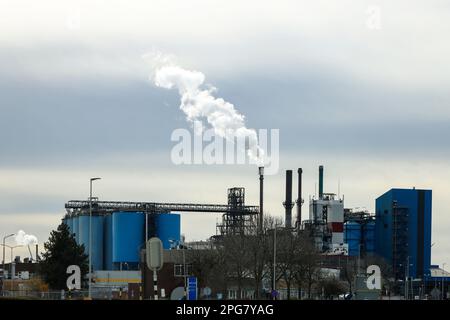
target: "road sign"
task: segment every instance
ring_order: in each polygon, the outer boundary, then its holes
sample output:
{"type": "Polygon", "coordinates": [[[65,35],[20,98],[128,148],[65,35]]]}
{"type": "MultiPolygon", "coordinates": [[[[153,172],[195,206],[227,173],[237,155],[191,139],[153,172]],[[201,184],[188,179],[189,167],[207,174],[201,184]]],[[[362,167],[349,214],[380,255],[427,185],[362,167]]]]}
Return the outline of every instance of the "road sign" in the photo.
{"type": "Polygon", "coordinates": [[[197,300],[197,278],[195,277],[188,277],[188,300],[197,300]]]}
{"type": "Polygon", "coordinates": [[[146,260],[147,266],[150,270],[154,271],[159,270],[162,268],[163,264],[163,252],[162,241],[158,238],[154,237],[150,239],[149,239],[146,244],[146,260]]]}

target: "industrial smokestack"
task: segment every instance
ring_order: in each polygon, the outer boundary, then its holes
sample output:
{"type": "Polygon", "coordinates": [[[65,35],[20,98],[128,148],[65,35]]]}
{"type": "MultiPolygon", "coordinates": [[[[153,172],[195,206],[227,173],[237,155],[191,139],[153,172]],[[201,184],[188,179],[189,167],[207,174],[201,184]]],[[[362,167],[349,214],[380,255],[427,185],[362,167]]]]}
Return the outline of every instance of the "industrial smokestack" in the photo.
{"type": "Polygon", "coordinates": [[[36,254],[35,255],[35,261],[38,262],[39,262],[38,248],[38,244],[36,244],[35,247],[36,254]]]}
{"type": "Polygon", "coordinates": [[[291,228],[292,226],[292,209],[293,205],[292,198],[292,170],[286,170],[286,196],[285,201],[283,204],[285,208],[285,227],[287,228],[291,228]]]}
{"type": "Polygon", "coordinates": [[[297,210],[296,227],[299,229],[301,225],[302,217],[302,213],[301,209],[302,203],[302,168],[298,168],[298,189],[297,206],[297,210]]]}
{"type": "Polygon", "coordinates": [[[263,189],[264,171],[264,167],[260,167],[258,168],[259,172],[260,188],[260,194],[259,207],[260,211],[259,218],[259,232],[262,233],[263,229],[263,189]]]}
{"type": "Polygon", "coordinates": [[[321,164],[319,167],[319,199],[322,199],[323,197],[323,176],[324,168],[321,164]]]}

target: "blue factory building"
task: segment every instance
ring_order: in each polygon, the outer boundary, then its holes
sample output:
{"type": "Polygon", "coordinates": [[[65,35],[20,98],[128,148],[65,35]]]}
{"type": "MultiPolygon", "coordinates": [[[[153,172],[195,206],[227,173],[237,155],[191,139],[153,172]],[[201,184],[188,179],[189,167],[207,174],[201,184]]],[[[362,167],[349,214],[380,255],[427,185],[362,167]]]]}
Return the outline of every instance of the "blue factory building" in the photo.
{"type": "Polygon", "coordinates": [[[406,189],[391,189],[376,199],[375,247],[376,254],[382,257],[391,264],[393,273],[397,279],[404,279],[406,276],[414,278],[422,278],[430,272],[431,258],[431,228],[432,206],[432,190],[406,189]]]}
{"type": "MultiPolygon", "coordinates": [[[[138,270],[140,261],[140,251],[145,248],[146,240],[153,236],[159,237],[162,240],[164,249],[170,249],[170,240],[180,241],[180,214],[169,213],[147,214],[143,212],[117,211],[105,214],[92,214],[92,267],[94,271],[101,270],[138,270]]],[[[85,253],[89,255],[89,215],[84,212],[79,214],[64,217],[63,222],[68,225],[78,244],[83,244],[85,248],[85,253]]]]}

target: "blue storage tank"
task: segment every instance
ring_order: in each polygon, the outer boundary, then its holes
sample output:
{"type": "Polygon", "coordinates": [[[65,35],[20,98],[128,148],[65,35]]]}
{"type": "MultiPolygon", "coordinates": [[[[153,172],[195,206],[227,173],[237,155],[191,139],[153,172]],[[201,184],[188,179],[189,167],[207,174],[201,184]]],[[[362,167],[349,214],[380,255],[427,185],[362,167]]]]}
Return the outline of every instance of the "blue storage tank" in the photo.
{"type": "Polygon", "coordinates": [[[141,212],[114,212],[112,215],[112,263],[138,263],[140,260],[140,249],[145,246],[144,228],[145,224],[145,215],[141,212]]]}
{"type": "MultiPolygon", "coordinates": [[[[91,254],[92,262],[92,266],[93,270],[103,270],[103,248],[104,226],[103,227],[104,217],[102,216],[92,216],[92,256],[91,254]]],[[[89,235],[90,217],[87,215],[82,215],[78,217],[79,221],[78,223],[79,237],[79,243],[84,245],[86,254],[89,255],[89,235]]]]}
{"type": "Polygon", "coordinates": [[[114,270],[113,265],[113,251],[112,246],[113,248],[112,242],[113,244],[112,229],[112,216],[111,214],[104,216],[104,269],[107,270],[114,270]]]}
{"type": "Polygon", "coordinates": [[[344,224],[344,242],[348,244],[348,252],[349,256],[358,256],[359,254],[361,239],[361,226],[359,223],[355,222],[348,222],[344,224]]]}
{"type": "Polygon", "coordinates": [[[162,214],[155,215],[156,236],[161,239],[164,249],[170,249],[170,244],[169,240],[173,240],[177,242],[180,241],[180,215],[171,213],[166,213],[162,214]]]}
{"type": "Polygon", "coordinates": [[[64,216],[62,220],[62,223],[67,224],[65,225],[69,226],[68,217],[66,216],[64,216]]]}
{"type": "Polygon", "coordinates": [[[66,220],[66,222],[68,226],[70,234],[73,234],[74,233],[73,228],[73,219],[72,217],[68,217],[66,220]]]}
{"type": "Polygon", "coordinates": [[[365,246],[366,253],[371,254],[375,253],[375,222],[369,222],[364,225],[363,234],[364,248],[365,246]]]}
{"type": "Polygon", "coordinates": [[[73,232],[75,235],[75,239],[78,245],[80,243],[79,240],[79,216],[74,216],[72,219],[72,224],[73,232]]]}

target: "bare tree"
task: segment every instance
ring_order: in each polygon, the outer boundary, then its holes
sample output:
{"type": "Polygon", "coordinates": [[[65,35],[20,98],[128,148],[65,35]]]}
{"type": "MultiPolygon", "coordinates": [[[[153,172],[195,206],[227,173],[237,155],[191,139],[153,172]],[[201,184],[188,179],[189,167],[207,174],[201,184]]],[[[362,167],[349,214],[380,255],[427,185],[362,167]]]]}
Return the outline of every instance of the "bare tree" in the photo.
{"type": "Polygon", "coordinates": [[[248,250],[249,260],[249,265],[248,266],[251,278],[253,279],[255,293],[257,300],[261,298],[263,279],[267,278],[270,271],[267,267],[268,261],[270,258],[270,250],[271,243],[269,238],[267,235],[268,231],[274,224],[274,219],[270,216],[265,216],[263,223],[262,234],[258,229],[257,221],[255,220],[252,226],[250,233],[247,237],[246,245],[248,250]]]}
{"type": "Polygon", "coordinates": [[[299,232],[297,235],[298,238],[296,242],[297,244],[298,256],[297,261],[293,266],[294,277],[296,282],[299,289],[305,285],[306,285],[308,297],[310,300],[312,296],[312,290],[313,286],[318,280],[320,276],[320,256],[311,238],[304,232],[299,232]]]}
{"type": "Polygon", "coordinates": [[[341,276],[344,281],[346,281],[348,286],[349,292],[353,292],[353,282],[358,271],[357,268],[357,260],[351,256],[347,256],[346,259],[345,266],[344,264],[341,268],[341,276]]]}
{"type": "Polygon", "coordinates": [[[241,234],[235,235],[224,235],[221,240],[222,245],[221,247],[224,260],[224,267],[228,280],[232,280],[236,281],[238,293],[238,298],[243,299],[242,291],[244,280],[250,275],[249,268],[251,258],[248,251],[248,237],[241,234]]]}
{"type": "Polygon", "coordinates": [[[303,238],[299,236],[298,232],[292,232],[292,230],[285,230],[282,232],[280,232],[279,241],[279,252],[277,255],[279,270],[282,279],[286,282],[287,296],[288,301],[291,297],[291,289],[293,285],[296,281],[297,277],[296,271],[298,271],[298,267],[301,262],[300,258],[302,254],[302,242],[303,238]]]}
{"type": "Polygon", "coordinates": [[[209,241],[200,248],[195,248],[186,251],[187,259],[192,264],[192,272],[199,280],[200,285],[210,287],[213,291],[222,292],[226,290],[226,273],[224,269],[225,264],[224,261],[223,250],[218,250],[217,245],[214,241],[209,241]]]}

